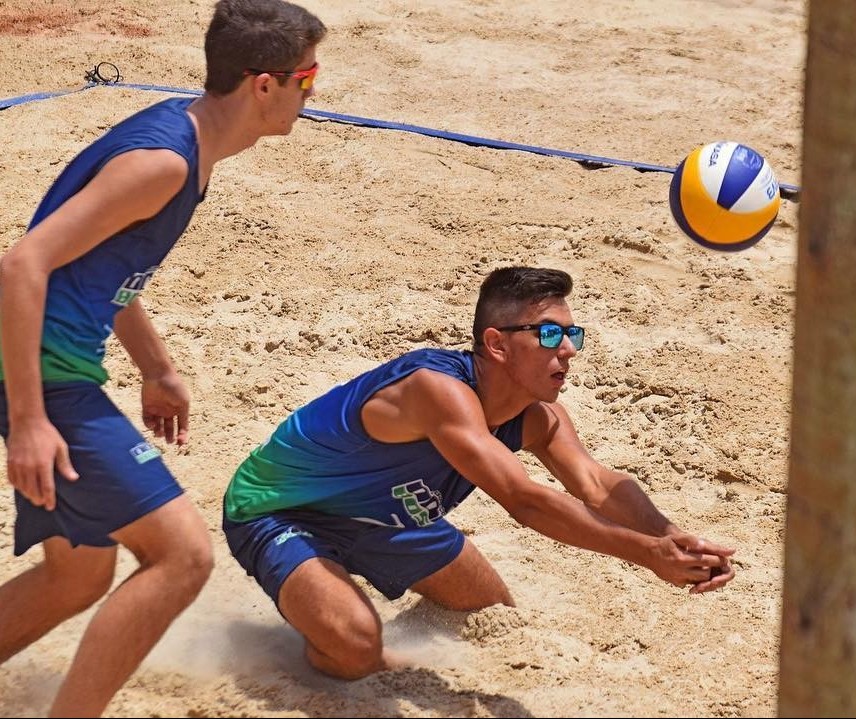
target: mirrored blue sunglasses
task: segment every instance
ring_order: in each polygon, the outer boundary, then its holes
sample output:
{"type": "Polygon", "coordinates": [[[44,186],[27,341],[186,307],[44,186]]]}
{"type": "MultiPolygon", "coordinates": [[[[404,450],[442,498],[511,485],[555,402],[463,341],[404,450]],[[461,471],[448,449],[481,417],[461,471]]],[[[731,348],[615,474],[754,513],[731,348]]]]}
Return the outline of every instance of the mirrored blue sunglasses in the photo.
{"type": "Polygon", "coordinates": [[[563,326],[556,323],[538,323],[503,327],[496,328],[499,330],[512,332],[533,330],[538,332],[540,346],[551,349],[558,348],[564,336],[568,337],[575,350],[579,351],[583,348],[585,335],[585,328],[575,325],[563,326]]]}

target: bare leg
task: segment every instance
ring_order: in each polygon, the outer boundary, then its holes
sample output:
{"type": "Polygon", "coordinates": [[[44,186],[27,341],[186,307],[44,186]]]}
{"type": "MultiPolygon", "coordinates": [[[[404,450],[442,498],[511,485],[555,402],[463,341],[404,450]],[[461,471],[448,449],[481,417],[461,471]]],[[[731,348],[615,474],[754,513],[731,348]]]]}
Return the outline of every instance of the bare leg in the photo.
{"type": "Polygon", "coordinates": [[[185,494],[111,535],[134,554],[140,563],[139,569],[117,588],[101,606],[86,629],[75,657],[50,711],[52,717],[99,717],[114,695],[136,669],[173,621],[195,598],[209,576],[213,563],[211,545],[206,525],[185,494]]]}
{"type": "Polygon", "coordinates": [[[438,571],[413,585],[411,589],[445,608],[461,611],[477,610],[496,604],[515,606],[515,602],[504,582],[492,566],[471,542],[467,539],[461,552],[453,561],[438,571]]]}
{"type": "Polygon", "coordinates": [[[53,537],[43,543],[45,557],[43,561],[9,581],[0,588],[0,663],[4,662],[63,622],[90,607],[108,591],[113,581],[116,558],[116,547],[103,548],[80,546],[73,548],[65,538],[53,537]]]}
{"type": "Polygon", "coordinates": [[[328,559],[312,558],[299,565],[286,580],[280,590],[278,606],[291,625],[305,637],[307,659],[313,667],[326,674],[343,679],[358,679],[377,671],[399,666],[399,662],[383,649],[381,620],[371,602],[342,566],[328,559]]]}

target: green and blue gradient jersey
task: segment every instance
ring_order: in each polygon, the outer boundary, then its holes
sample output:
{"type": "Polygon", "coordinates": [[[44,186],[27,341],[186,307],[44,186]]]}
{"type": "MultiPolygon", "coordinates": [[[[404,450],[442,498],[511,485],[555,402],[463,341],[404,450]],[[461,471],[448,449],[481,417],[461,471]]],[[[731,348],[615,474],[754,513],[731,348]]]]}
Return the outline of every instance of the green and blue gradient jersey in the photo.
{"type": "MultiPolygon", "coordinates": [[[[291,414],[238,468],[224,496],[224,512],[231,521],[243,522],[287,508],[304,508],[392,527],[420,527],[433,523],[461,502],[475,487],[440,455],[429,440],[388,444],[374,440],[364,430],[360,415],[363,406],[377,391],[424,367],[454,378],[475,389],[476,381],[472,352],[428,348],[409,352],[334,388],[291,414]]],[[[495,429],[493,434],[513,452],[521,449],[523,413],[495,429]]]]}
{"type": "MultiPolygon", "coordinates": [[[[170,149],[187,160],[189,171],[185,185],[157,215],[109,238],[78,258],[52,272],[48,282],[41,350],[41,369],[44,382],[84,380],[102,383],[108,378],[102,364],[106,341],[112,332],[115,314],[126,306],[140,293],[187,226],[197,205],[203,199],[198,190],[198,145],[194,127],[186,111],[193,98],[173,98],[153,105],[122,121],[84,150],[71,161],[44,197],[29,225],[32,229],[85,186],[108,161],[123,153],[139,149],[170,149]]],[[[0,359],[0,381],[4,375],[0,359]]]]}

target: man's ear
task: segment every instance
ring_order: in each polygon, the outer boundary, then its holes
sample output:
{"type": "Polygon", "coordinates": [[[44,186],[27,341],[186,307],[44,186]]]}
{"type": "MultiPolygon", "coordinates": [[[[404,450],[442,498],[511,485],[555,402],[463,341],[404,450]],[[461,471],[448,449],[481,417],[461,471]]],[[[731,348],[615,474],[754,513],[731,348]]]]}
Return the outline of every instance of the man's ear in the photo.
{"type": "Polygon", "coordinates": [[[265,74],[255,75],[250,77],[251,81],[251,86],[253,94],[258,95],[265,95],[269,93],[271,82],[275,82],[275,79],[269,75],[265,74]]]}
{"type": "Polygon", "coordinates": [[[502,332],[495,328],[491,327],[484,330],[483,337],[483,353],[496,361],[504,362],[507,354],[506,337],[502,332]]]}

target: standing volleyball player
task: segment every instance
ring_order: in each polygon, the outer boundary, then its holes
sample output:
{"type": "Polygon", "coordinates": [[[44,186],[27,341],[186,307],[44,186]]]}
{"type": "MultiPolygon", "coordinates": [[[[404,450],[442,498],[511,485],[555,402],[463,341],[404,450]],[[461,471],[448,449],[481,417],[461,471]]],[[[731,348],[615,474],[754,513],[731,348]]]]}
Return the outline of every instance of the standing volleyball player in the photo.
{"type": "Polygon", "coordinates": [[[140,567],[108,596],[91,620],[51,708],[51,716],[98,716],[179,614],[194,600],[212,570],[212,553],[207,527],[155,450],[101,390],[107,376],[101,364],[107,338],[113,331],[141,372],[143,422],[155,435],[180,446],[187,441],[189,396],[138,296],[187,226],[206,189],[214,164],[251,146],[263,136],[288,134],[309,96],[317,70],[315,51],[326,30],[322,22],[303,8],[280,0],[219,0],[205,37],[207,73],[204,94],[198,99],[170,98],[125,119],[73,159],[43,198],[26,233],[4,256],[0,268],[2,343],[0,370],[0,429],[6,441],[8,478],[15,491],[17,514],[14,536],[16,556],[41,542],[45,559],[0,587],[0,662],[7,660],[64,621],[96,603],[112,586],[119,543],[135,554],[140,567]]]}

